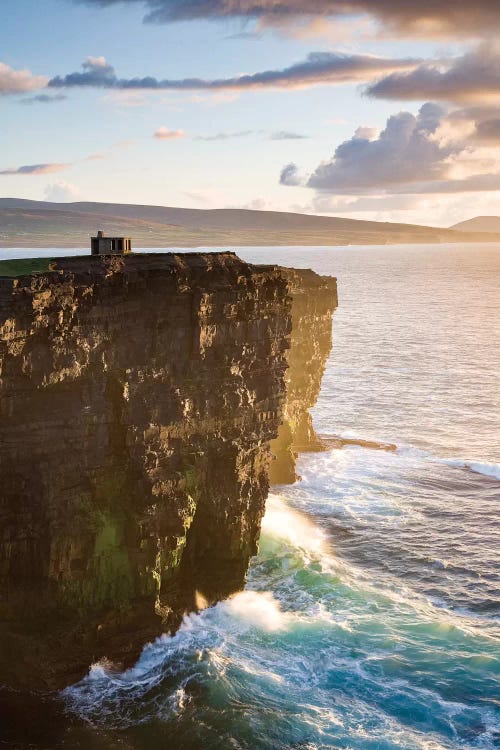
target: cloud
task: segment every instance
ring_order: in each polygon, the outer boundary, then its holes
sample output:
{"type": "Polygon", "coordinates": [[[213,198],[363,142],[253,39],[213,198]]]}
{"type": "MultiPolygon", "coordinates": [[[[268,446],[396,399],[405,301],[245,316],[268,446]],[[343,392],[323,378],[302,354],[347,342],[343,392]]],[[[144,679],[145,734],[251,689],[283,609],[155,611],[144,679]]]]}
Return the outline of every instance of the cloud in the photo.
{"type": "Polygon", "coordinates": [[[390,72],[414,68],[421,61],[413,59],[391,59],[365,54],[346,54],[334,52],[313,52],[304,60],[282,69],[265,71],[219,79],[186,78],[182,79],[160,79],[150,76],[139,78],[123,79],[118,77],[113,67],[103,58],[89,58],[84,62],[82,71],[52,78],[47,85],[51,88],[86,87],[119,90],[228,91],[237,91],[257,89],[289,89],[307,87],[317,85],[328,85],[368,81],[390,72]]]}
{"type": "Polygon", "coordinates": [[[211,135],[200,135],[196,136],[195,140],[209,142],[223,141],[252,136],[265,136],[272,140],[292,140],[307,139],[309,136],[289,131],[280,131],[268,133],[264,130],[244,130],[242,131],[235,131],[221,132],[211,135]]]}
{"type": "Polygon", "coordinates": [[[366,126],[359,126],[355,132],[355,137],[365,139],[371,141],[376,139],[379,135],[379,131],[375,128],[370,127],[366,126]]]}
{"type": "Polygon", "coordinates": [[[68,182],[61,181],[59,182],[48,186],[45,191],[45,199],[52,202],[70,202],[78,200],[82,197],[78,187],[68,182]]]}
{"type": "Polygon", "coordinates": [[[308,139],[310,136],[289,131],[278,131],[270,135],[270,139],[279,141],[286,140],[297,140],[308,139]]]}
{"type": "Polygon", "coordinates": [[[231,34],[225,37],[228,40],[242,40],[261,41],[263,37],[259,31],[242,31],[237,33],[231,34]]]}
{"type": "Polygon", "coordinates": [[[314,189],[318,200],[331,200],[330,195],[341,201],[340,196],[355,196],[358,200],[351,210],[373,210],[370,201],[362,201],[363,196],[392,196],[500,191],[500,175],[497,154],[492,148],[475,150],[467,128],[454,130],[455,123],[445,108],[434,103],[425,103],[416,115],[404,111],[389,117],[384,129],[378,134],[371,129],[358,128],[353,137],[338,146],[332,158],[319,164],[308,178],[302,177],[296,164],[289,164],[283,169],[280,180],[282,185],[293,186],[301,185],[314,189]]]}
{"type": "Polygon", "coordinates": [[[268,202],[261,198],[256,198],[243,204],[235,205],[227,205],[226,208],[253,211],[273,210],[272,209],[268,202]]]}
{"type": "Polygon", "coordinates": [[[53,173],[62,171],[70,167],[72,165],[65,163],[50,163],[48,164],[25,165],[19,167],[0,170],[0,175],[39,175],[53,173]]]}
{"type": "Polygon", "coordinates": [[[412,185],[403,186],[399,192],[409,194],[422,194],[426,193],[443,194],[447,194],[469,192],[491,192],[500,190],[500,173],[486,173],[482,174],[472,175],[457,179],[448,179],[423,182],[417,182],[412,185]]]}
{"type": "Polygon", "coordinates": [[[164,126],[160,126],[154,133],[154,138],[161,140],[173,140],[185,137],[185,132],[181,130],[170,130],[164,126]]]}
{"type": "Polygon", "coordinates": [[[450,112],[447,119],[447,124],[451,132],[462,133],[469,142],[472,147],[494,148],[500,145],[500,117],[498,107],[478,104],[455,109],[450,112]]]}
{"type": "Polygon", "coordinates": [[[298,166],[292,162],[285,166],[282,170],[280,176],[280,184],[287,186],[298,186],[304,183],[304,179],[300,175],[298,166]]]}
{"type": "Polygon", "coordinates": [[[476,123],[475,137],[479,140],[488,143],[500,144],[500,117],[484,120],[476,123]]]}
{"type": "Polygon", "coordinates": [[[41,76],[35,76],[28,70],[15,70],[4,63],[0,61],[0,95],[8,95],[22,93],[44,88],[48,82],[48,78],[41,76]]]}
{"type": "MultiPolygon", "coordinates": [[[[152,23],[167,23],[200,19],[216,20],[233,19],[256,21],[262,26],[276,26],[291,25],[309,19],[342,19],[347,17],[364,15],[376,20],[384,31],[420,36],[475,35],[479,32],[494,34],[500,25],[500,5],[497,0],[477,0],[473,3],[460,0],[309,0],[218,0],[126,0],[130,4],[134,3],[146,9],[145,21],[152,23]]],[[[72,0],[92,6],[106,7],[123,2],[123,0],[72,0]]]]}
{"type": "Polygon", "coordinates": [[[484,44],[462,56],[447,61],[425,62],[410,71],[394,72],[367,87],[366,92],[370,96],[383,99],[444,101],[464,103],[477,103],[500,102],[500,49],[498,45],[484,44]]]}
{"type": "Polygon", "coordinates": [[[337,148],[332,159],[319,165],[308,181],[308,186],[321,191],[344,193],[377,189],[425,180],[440,179],[446,175],[450,158],[463,150],[463,145],[443,145],[434,137],[440,125],[445,112],[440,106],[428,103],[422,107],[417,116],[407,112],[402,112],[389,118],[383,131],[374,139],[357,134],[337,148]]]}
{"type": "Polygon", "coordinates": [[[29,105],[37,103],[48,104],[59,102],[65,100],[69,97],[63,94],[48,95],[46,94],[39,94],[31,97],[23,98],[20,103],[24,104],[29,105]]]}
{"type": "Polygon", "coordinates": [[[380,195],[382,196],[340,197],[332,196],[327,194],[319,193],[314,197],[312,207],[315,213],[354,213],[386,211],[407,211],[418,207],[422,200],[421,197],[414,195],[380,195]]]}
{"type": "Polygon", "coordinates": [[[131,147],[135,145],[136,143],[136,139],[130,138],[126,139],[123,139],[114,143],[111,147],[111,148],[116,149],[126,149],[131,147]]]}
{"type": "Polygon", "coordinates": [[[230,139],[250,136],[262,131],[244,130],[245,131],[221,132],[211,135],[202,135],[196,136],[195,140],[209,142],[230,140],[230,139]]]}

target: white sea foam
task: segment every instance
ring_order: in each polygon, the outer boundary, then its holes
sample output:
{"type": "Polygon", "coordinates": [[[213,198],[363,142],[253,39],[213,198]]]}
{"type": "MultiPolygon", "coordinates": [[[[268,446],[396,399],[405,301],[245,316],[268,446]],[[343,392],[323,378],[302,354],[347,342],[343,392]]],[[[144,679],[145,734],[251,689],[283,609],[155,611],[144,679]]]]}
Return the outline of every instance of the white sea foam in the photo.
{"type": "Polygon", "coordinates": [[[256,627],[266,631],[273,631],[280,630],[286,627],[290,619],[290,614],[281,611],[279,603],[270,592],[260,592],[249,590],[245,590],[220,605],[221,612],[226,612],[246,625],[256,627]]]}
{"type": "Polygon", "coordinates": [[[429,452],[410,446],[404,446],[398,449],[398,455],[429,460],[443,464],[453,468],[464,469],[496,479],[500,479],[500,463],[479,461],[463,458],[445,458],[437,457],[429,452]]]}
{"type": "Polygon", "coordinates": [[[267,534],[285,540],[293,546],[315,556],[326,554],[326,535],[319,526],[307,518],[307,516],[292,509],[277,495],[269,495],[266,506],[266,513],[262,522],[262,531],[267,534]]]}
{"type": "Polygon", "coordinates": [[[500,479],[500,464],[496,463],[479,462],[464,460],[443,460],[446,464],[453,467],[469,469],[474,472],[491,478],[500,479]]]}

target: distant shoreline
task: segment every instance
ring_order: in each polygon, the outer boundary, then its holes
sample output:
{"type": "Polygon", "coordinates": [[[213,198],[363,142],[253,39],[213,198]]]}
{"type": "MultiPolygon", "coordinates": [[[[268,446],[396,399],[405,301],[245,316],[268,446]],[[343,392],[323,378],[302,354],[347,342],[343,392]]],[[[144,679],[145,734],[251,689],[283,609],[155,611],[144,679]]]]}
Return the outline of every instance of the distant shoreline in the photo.
{"type": "Polygon", "coordinates": [[[465,231],[461,229],[425,226],[391,222],[380,222],[319,215],[240,209],[207,210],[160,206],[87,202],[69,203],[56,203],[8,198],[0,198],[0,248],[70,248],[90,246],[90,236],[100,229],[107,235],[132,237],[132,247],[136,248],[253,247],[314,246],[318,247],[417,244],[500,242],[500,232],[465,231]]]}
{"type": "MultiPolygon", "coordinates": [[[[483,244],[487,245],[500,244],[500,234],[486,237],[481,234],[471,235],[463,233],[463,236],[451,239],[411,237],[392,238],[388,241],[378,237],[368,238],[364,241],[359,240],[347,241],[325,241],[312,237],[307,240],[296,236],[284,238],[279,241],[258,237],[242,241],[240,237],[218,242],[207,241],[198,243],[169,242],[167,237],[163,242],[137,243],[132,236],[133,250],[140,250],[169,248],[189,249],[246,247],[250,248],[267,247],[293,247],[297,248],[318,247],[370,247],[426,245],[442,245],[483,244]]],[[[18,237],[14,237],[0,240],[0,249],[11,250],[48,250],[52,249],[63,250],[87,250],[90,246],[90,234],[88,239],[83,242],[79,240],[63,242],[50,238],[40,239],[36,242],[23,243],[18,237]]]]}
{"type": "MultiPolygon", "coordinates": [[[[247,245],[181,246],[168,245],[141,247],[133,247],[132,254],[162,253],[171,254],[190,252],[200,253],[223,252],[232,252],[238,254],[247,251],[283,250],[291,252],[301,250],[305,251],[322,249],[327,250],[350,250],[354,251],[366,249],[377,251],[392,248],[396,250],[409,251],[423,249],[427,247],[444,250],[463,245],[473,248],[495,248],[500,251],[500,239],[496,242],[442,242],[438,243],[426,242],[412,242],[335,245],[247,245]]],[[[0,244],[0,277],[7,264],[40,260],[48,261],[66,257],[91,257],[89,247],[84,245],[63,247],[49,246],[26,246],[12,245],[4,247],[0,244]]]]}

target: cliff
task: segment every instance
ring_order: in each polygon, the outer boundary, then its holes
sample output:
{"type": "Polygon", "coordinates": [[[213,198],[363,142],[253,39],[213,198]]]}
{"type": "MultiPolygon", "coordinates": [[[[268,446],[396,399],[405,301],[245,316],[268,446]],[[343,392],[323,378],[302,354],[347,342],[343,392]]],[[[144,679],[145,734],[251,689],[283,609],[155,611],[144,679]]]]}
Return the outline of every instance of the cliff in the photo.
{"type": "Polygon", "coordinates": [[[0,683],[42,689],[56,689],[82,677],[90,663],[105,656],[124,666],[135,660],[146,641],[177,627],[183,614],[227,596],[243,587],[249,560],[256,551],[269,483],[270,444],[277,436],[285,412],[272,471],[293,457],[289,448],[315,444],[308,408],[317,397],[330,338],[334,283],[313,273],[246,264],[231,253],[59,259],[50,269],[0,281],[0,683]],[[296,328],[289,353],[292,320],[296,328]]]}
{"type": "Polygon", "coordinates": [[[51,272],[0,281],[0,585],[0,682],[54,687],[78,678],[93,660],[105,654],[117,659],[133,660],[147,639],[176,624],[184,611],[195,608],[202,597],[210,603],[242,587],[250,556],[255,553],[268,485],[269,444],[280,424],[290,320],[287,284],[278,269],[250,267],[231,253],[129,257],[124,259],[65,259],[51,272]]]}
{"type": "Polygon", "coordinates": [[[290,346],[287,356],[288,369],[285,375],[286,387],[286,398],[278,436],[270,445],[275,458],[270,468],[270,484],[292,484],[297,480],[296,461],[298,452],[325,450],[327,446],[315,433],[310,409],[316,404],[320,391],[325,367],[332,348],[332,317],[338,303],[336,278],[322,277],[309,270],[282,269],[282,273],[287,280],[292,300],[292,329],[290,346]]]}

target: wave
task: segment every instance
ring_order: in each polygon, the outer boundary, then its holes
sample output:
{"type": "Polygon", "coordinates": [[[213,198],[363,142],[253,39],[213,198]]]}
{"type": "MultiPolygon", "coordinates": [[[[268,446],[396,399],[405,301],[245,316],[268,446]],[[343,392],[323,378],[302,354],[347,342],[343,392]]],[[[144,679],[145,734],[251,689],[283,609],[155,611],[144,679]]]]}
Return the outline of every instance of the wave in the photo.
{"type": "Polygon", "coordinates": [[[443,462],[450,466],[458,468],[464,468],[479,474],[496,479],[500,479],[500,464],[496,463],[479,462],[463,460],[453,460],[443,460],[443,462]]]}
{"type": "Polygon", "coordinates": [[[252,569],[248,589],[198,614],[187,615],[175,636],[163,636],[147,646],[135,667],[120,674],[104,663],[94,665],[89,676],[63,694],[67,708],[97,728],[140,731],[137,725],[164,726],[163,747],[190,738],[193,746],[221,747],[210,741],[210,732],[217,727],[229,733],[226,746],[243,748],[304,747],[347,747],[422,750],[452,750],[455,746],[491,748],[495,715],[490,699],[493,692],[489,661],[481,662],[480,688],[475,654],[485,652],[485,641],[480,633],[460,633],[447,616],[415,607],[415,596],[402,598],[403,607],[388,606],[385,593],[355,583],[355,570],[342,565],[342,575],[332,576],[330,570],[340,565],[326,533],[307,515],[289,507],[284,497],[273,495],[264,521],[264,548],[252,569]],[[456,669],[462,670],[464,689],[450,689],[456,669]],[[440,663],[440,681],[434,679],[433,662],[440,663]]]}
{"type": "MultiPolygon", "coordinates": [[[[481,636],[487,641],[496,639],[498,618],[489,616],[485,621],[475,610],[451,606],[445,598],[420,592],[400,579],[397,574],[381,574],[380,570],[367,568],[336,554],[334,538],[322,528],[321,524],[315,516],[291,506],[285,497],[277,494],[271,494],[268,499],[266,514],[263,518],[261,543],[265,546],[266,539],[273,538],[294,549],[294,553],[299,556],[304,569],[311,565],[321,576],[325,576],[333,586],[335,581],[350,591],[350,596],[373,604],[384,609],[389,607],[396,616],[407,616],[414,613],[431,627],[446,627],[471,636],[481,636]],[[492,632],[488,631],[487,626],[491,626],[492,632]]],[[[318,619],[332,622],[332,615],[321,606],[308,608],[308,615],[318,619]]],[[[455,566],[448,561],[432,557],[427,560],[427,564],[451,572],[455,566]]],[[[251,574],[248,583],[253,586],[251,574]]],[[[280,553],[274,550],[275,559],[280,553]]]]}
{"type": "Polygon", "coordinates": [[[454,468],[465,469],[481,475],[496,479],[500,479],[500,464],[498,463],[459,458],[454,459],[437,457],[430,452],[411,446],[402,446],[397,449],[397,454],[401,456],[427,459],[454,468]]]}

